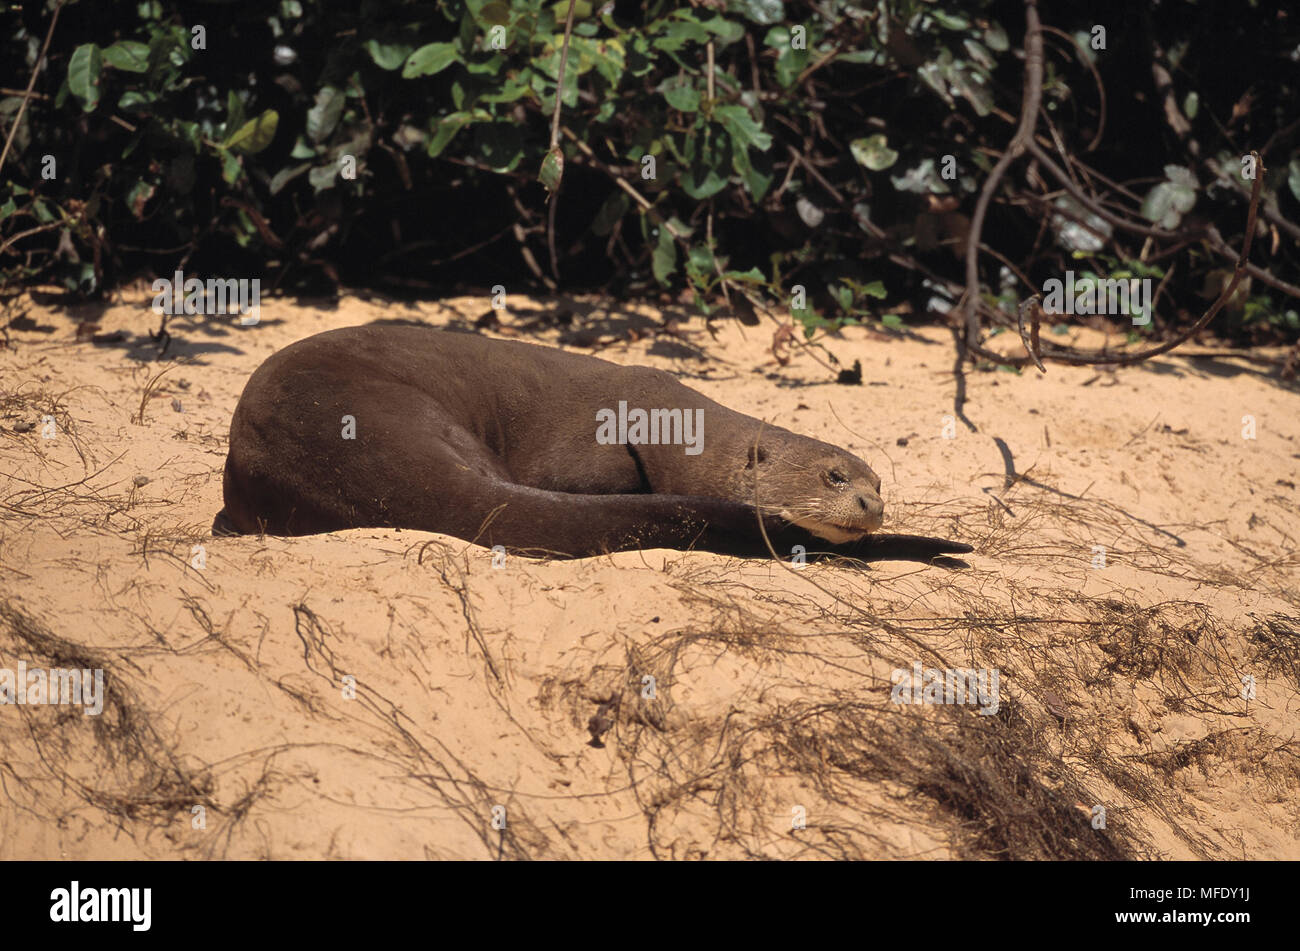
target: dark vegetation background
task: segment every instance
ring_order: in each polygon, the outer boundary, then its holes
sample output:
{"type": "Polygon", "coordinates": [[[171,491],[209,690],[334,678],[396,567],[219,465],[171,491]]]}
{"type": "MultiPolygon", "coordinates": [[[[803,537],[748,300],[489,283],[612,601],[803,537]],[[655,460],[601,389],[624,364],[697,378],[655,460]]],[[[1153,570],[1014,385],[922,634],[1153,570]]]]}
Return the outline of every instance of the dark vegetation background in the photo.
{"type": "MultiPolygon", "coordinates": [[[[0,3],[0,131],[8,141],[0,200],[0,281],[8,298],[32,283],[59,283],[72,295],[98,296],[137,276],[262,277],[264,291],[327,294],[343,285],[424,296],[503,285],[510,291],[598,290],[621,296],[666,295],[703,313],[752,317],[755,304],[788,307],[793,284],[808,288],[807,306],[794,312],[807,329],[856,319],[896,327],[950,309],[963,288],[965,243],[977,191],[1014,132],[1023,97],[1025,5],[1021,0],[894,0],[870,3],[743,0],[577,3],[561,104],[564,171],[552,224],[540,171],[548,151],[568,0],[269,0],[12,0],[0,3]],[[15,123],[56,7],[59,17],[22,119],[15,123]],[[642,177],[645,156],[655,159],[655,178],[642,177]]],[[[1151,277],[1160,289],[1156,322],[1133,332],[1158,336],[1197,319],[1229,275],[1244,232],[1249,183],[1241,181],[1241,155],[1257,149],[1268,168],[1249,277],[1211,329],[1246,343],[1291,340],[1300,335],[1300,120],[1300,14],[1291,2],[1090,2],[1043,5],[1046,51],[1037,139],[1095,203],[1139,226],[1178,232],[1169,239],[1111,226],[1071,197],[1031,159],[1018,162],[999,188],[983,230],[980,268],[983,302],[1010,316],[1019,300],[1068,268],[1103,277],[1151,277]]]]}

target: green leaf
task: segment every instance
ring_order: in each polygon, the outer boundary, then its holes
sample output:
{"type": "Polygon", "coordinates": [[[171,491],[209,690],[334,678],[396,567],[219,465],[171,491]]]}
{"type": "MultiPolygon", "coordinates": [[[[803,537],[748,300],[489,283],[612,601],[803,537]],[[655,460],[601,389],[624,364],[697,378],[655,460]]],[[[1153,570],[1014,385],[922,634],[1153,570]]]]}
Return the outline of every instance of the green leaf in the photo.
{"type": "Polygon", "coordinates": [[[245,122],[244,115],[243,101],[235,90],[228,90],[227,104],[227,117],[224,131],[228,134],[239,128],[245,122]]]}
{"type": "Polygon", "coordinates": [[[592,232],[599,236],[605,236],[609,234],[617,223],[626,213],[630,206],[630,198],[620,189],[614,189],[603,203],[591,225],[592,232]]]}
{"type": "Polygon", "coordinates": [[[1171,164],[1164,167],[1167,180],[1154,187],[1147,195],[1142,204],[1142,214],[1162,228],[1171,229],[1177,227],[1183,215],[1195,205],[1198,184],[1194,174],[1186,167],[1171,164]]]}
{"type": "Polygon", "coordinates": [[[237,156],[232,152],[223,148],[221,151],[223,167],[222,171],[222,175],[227,184],[234,184],[240,177],[242,173],[242,166],[237,156]]]}
{"type": "Polygon", "coordinates": [[[102,54],[98,47],[93,44],[83,44],[74,51],[70,59],[67,79],[70,92],[82,102],[83,110],[87,112],[93,111],[97,105],[100,97],[100,85],[102,70],[102,54]]]}
{"type": "Polygon", "coordinates": [[[764,152],[771,147],[772,141],[771,136],[762,130],[744,105],[724,105],[714,109],[713,115],[720,121],[738,148],[752,146],[764,152]]]}
{"type": "Polygon", "coordinates": [[[176,134],[183,139],[193,148],[198,151],[201,141],[201,133],[197,122],[187,121],[176,121],[173,128],[176,134]]]}
{"type": "Polygon", "coordinates": [[[1006,52],[1010,46],[1008,37],[1004,28],[999,23],[993,23],[984,31],[984,42],[990,49],[996,52],[1006,52]]]}
{"type": "Polygon", "coordinates": [[[1296,158],[1291,160],[1288,166],[1288,186],[1295,198],[1300,202],[1300,158],[1296,158]]]}
{"type": "Polygon", "coordinates": [[[294,166],[288,166],[278,172],[271,180],[269,187],[270,194],[274,195],[279,193],[291,180],[299,176],[313,166],[309,163],[304,163],[294,166]]]}
{"type": "Polygon", "coordinates": [[[694,112],[698,110],[700,102],[700,94],[693,84],[689,76],[681,75],[666,79],[659,85],[658,90],[672,108],[685,112],[694,112]]]}
{"type": "Polygon", "coordinates": [[[121,155],[122,158],[129,158],[144,139],[144,129],[140,128],[131,136],[127,143],[123,148],[121,155]]]}
{"type": "Polygon", "coordinates": [[[663,31],[663,35],[653,40],[651,46],[666,52],[676,52],[689,43],[706,44],[711,38],[710,32],[697,22],[691,21],[670,22],[663,31]]]}
{"type": "Polygon", "coordinates": [[[370,39],[364,44],[367,51],[376,65],[385,70],[391,71],[401,68],[403,64],[412,53],[413,47],[404,43],[386,43],[377,39],[370,39]]]}
{"type": "Polygon", "coordinates": [[[550,193],[558,190],[563,175],[564,159],[562,150],[558,146],[548,151],[543,161],[539,172],[538,179],[550,193]]]}
{"type": "Polygon", "coordinates": [[[530,93],[532,74],[530,70],[524,70],[518,76],[509,76],[497,92],[481,96],[478,101],[484,103],[507,103],[516,101],[530,93]]]}
{"type": "Polygon", "coordinates": [[[406,61],[402,71],[403,78],[412,78],[437,74],[459,59],[456,44],[449,42],[426,44],[412,52],[406,61]]]}
{"type": "Polygon", "coordinates": [[[321,166],[313,167],[309,174],[309,181],[317,193],[333,187],[337,180],[337,166],[334,162],[321,166]]]}
{"type": "Polygon", "coordinates": [[[460,130],[470,123],[484,121],[491,121],[492,116],[484,110],[479,109],[472,112],[460,112],[454,113],[440,120],[426,147],[427,153],[432,159],[441,153],[460,130]]]}
{"type": "Polygon", "coordinates": [[[686,269],[688,276],[694,282],[706,285],[711,284],[717,265],[714,255],[708,247],[702,246],[695,246],[690,248],[686,263],[686,269]]]}
{"type": "Polygon", "coordinates": [[[468,72],[472,74],[487,74],[495,76],[506,62],[506,58],[499,53],[494,55],[490,59],[483,61],[469,61],[465,62],[465,66],[468,72]]]}
{"type": "MultiPolygon", "coordinates": [[[[489,0],[485,2],[479,1],[468,4],[476,22],[485,26],[502,26],[509,24],[510,14],[510,5],[502,0],[489,0]]],[[[567,11],[567,1],[563,5],[567,11]]],[[[575,8],[575,18],[579,15],[575,8]]],[[[588,16],[590,15],[588,6],[588,16]]]]}
{"type": "Polygon", "coordinates": [[[783,88],[791,88],[810,61],[810,54],[807,48],[793,49],[790,29],[783,24],[772,27],[766,34],[764,40],[765,45],[777,51],[776,70],[777,80],[783,88]]]}
{"type": "Polygon", "coordinates": [[[776,63],[776,78],[783,88],[789,88],[793,86],[809,63],[810,56],[807,49],[797,49],[787,46],[780,49],[776,63]]]}
{"type": "Polygon", "coordinates": [[[269,108],[256,118],[247,122],[228,138],[224,144],[228,149],[246,154],[255,154],[269,146],[274,137],[278,123],[278,112],[269,108]]]}
{"type": "Polygon", "coordinates": [[[854,297],[852,289],[842,284],[832,285],[831,292],[837,302],[841,311],[846,314],[852,311],[854,301],[854,297]]]}
{"type": "Polygon", "coordinates": [[[625,70],[627,57],[623,41],[616,38],[593,40],[588,46],[586,55],[589,55],[596,69],[605,81],[612,87],[617,87],[625,70]]]}
{"type": "Polygon", "coordinates": [[[718,15],[702,23],[704,28],[717,36],[722,45],[727,45],[743,38],[745,31],[744,26],[737,22],[725,19],[722,15],[718,15]]]}
{"type": "Polygon", "coordinates": [[[881,316],[880,321],[884,326],[896,329],[904,327],[905,325],[902,317],[896,314],[886,314],[881,316]]]}
{"type": "Polygon", "coordinates": [[[994,105],[992,94],[989,89],[986,78],[982,71],[963,61],[957,61],[945,69],[945,74],[954,91],[968,100],[979,116],[988,116],[994,105]]]}
{"type": "Polygon", "coordinates": [[[698,201],[706,199],[720,192],[727,184],[727,179],[721,175],[714,168],[698,162],[699,167],[693,166],[682,174],[681,181],[682,188],[690,198],[698,201]]]}
{"type": "Polygon", "coordinates": [[[135,41],[120,41],[102,51],[103,61],[111,67],[128,72],[142,73],[148,71],[149,48],[146,44],[135,41]]]}
{"type": "Polygon", "coordinates": [[[750,20],[761,25],[770,25],[780,22],[785,19],[784,5],[782,0],[733,0],[730,6],[733,10],[737,10],[750,20]]]}
{"type": "Polygon", "coordinates": [[[890,182],[896,190],[921,194],[945,194],[949,192],[948,184],[940,178],[934,166],[934,160],[928,157],[920,160],[916,167],[906,171],[901,175],[890,175],[890,182]]]}
{"type": "Polygon", "coordinates": [[[846,63],[883,66],[886,64],[887,57],[885,53],[879,50],[857,50],[836,55],[835,63],[846,63]]]}
{"type": "Polygon", "coordinates": [[[144,206],[156,192],[156,187],[152,182],[144,181],[139,181],[129,191],[126,201],[128,209],[137,220],[142,220],[144,206]]]}
{"type": "Polygon", "coordinates": [[[951,109],[953,102],[948,91],[947,85],[942,75],[941,68],[937,62],[928,62],[917,68],[917,76],[940,95],[951,109]]]}
{"type": "Polygon", "coordinates": [[[986,70],[994,69],[996,63],[990,52],[981,44],[975,40],[967,38],[963,40],[963,45],[971,59],[980,67],[986,70]]]}
{"type": "MultiPolygon", "coordinates": [[[[558,71],[559,53],[554,56],[534,61],[541,71],[532,74],[532,89],[537,93],[544,114],[549,116],[554,105],[555,90],[547,81],[543,73],[548,73],[553,79],[558,71]]],[[[565,106],[576,107],[578,100],[578,75],[575,69],[567,69],[565,74],[562,101],[565,106]]]]}
{"type": "Polygon", "coordinates": [[[732,164],[735,171],[740,175],[753,199],[757,202],[762,200],[773,182],[774,178],[766,159],[761,159],[762,167],[756,167],[747,150],[740,148],[732,148],[732,164]]]}
{"type": "Polygon", "coordinates": [[[1183,215],[1195,205],[1196,191],[1184,185],[1171,182],[1164,182],[1155,186],[1147,195],[1142,204],[1141,211],[1144,217],[1168,231],[1177,227],[1183,215]]]}
{"type": "Polygon", "coordinates": [[[1193,172],[1188,167],[1172,164],[1164,165],[1165,175],[1169,182],[1186,188],[1195,189],[1199,184],[1193,172]]]}
{"type": "Polygon", "coordinates": [[[93,262],[85,261],[72,266],[72,272],[65,275],[61,282],[66,289],[83,294],[92,293],[96,288],[95,267],[93,262]]]}
{"type": "MultiPolygon", "coordinates": [[[[1098,53],[1091,47],[1092,37],[1088,31],[1082,30],[1076,30],[1071,34],[1077,45],[1077,50],[1082,52],[1084,59],[1091,63],[1096,64],[1098,53]]],[[[1171,51],[1169,59],[1175,66],[1181,57],[1179,52],[1171,51]]],[[[1185,42],[1182,46],[1182,52],[1187,51],[1185,42]]]]}
{"type": "Polygon", "coordinates": [[[314,106],[307,111],[306,132],[311,141],[318,144],[328,138],[338,124],[345,102],[345,96],[343,91],[333,86],[325,86],[317,93],[314,106]]]}
{"type": "Polygon", "coordinates": [[[851,154],[858,163],[872,171],[879,171],[891,167],[897,160],[899,156],[897,152],[889,148],[887,144],[887,137],[883,134],[877,134],[869,137],[853,140],[850,144],[851,154]]]}
{"type": "MultiPolygon", "coordinates": [[[[21,122],[14,130],[12,143],[16,148],[15,155],[21,155],[31,143],[31,117],[25,113],[21,122]]],[[[0,128],[8,127],[12,128],[17,114],[23,103],[23,99],[16,96],[0,100],[0,117],[4,117],[0,124],[0,128]]],[[[6,181],[6,185],[12,184],[6,181]]],[[[0,279],[0,285],[4,280],[0,279]]]]}
{"type": "Polygon", "coordinates": [[[930,15],[943,27],[950,30],[966,30],[971,26],[970,21],[965,17],[959,14],[955,14],[940,10],[931,10],[930,15]]]}
{"type": "Polygon", "coordinates": [[[661,284],[667,285],[669,276],[676,270],[676,247],[671,234],[664,225],[659,223],[657,243],[652,258],[652,270],[657,281],[661,284]]]}

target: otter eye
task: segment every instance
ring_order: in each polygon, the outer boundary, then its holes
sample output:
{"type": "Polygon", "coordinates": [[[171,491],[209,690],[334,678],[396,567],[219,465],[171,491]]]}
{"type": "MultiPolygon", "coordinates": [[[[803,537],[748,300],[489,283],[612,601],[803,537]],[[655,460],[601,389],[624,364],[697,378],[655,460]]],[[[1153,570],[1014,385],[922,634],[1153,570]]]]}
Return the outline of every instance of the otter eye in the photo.
{"type": "Polygon", "coordinates": [[[847,485],[849,480],[844,473],[837,469],[832,469],[826,475],[827,483],[833,486],[842,486],[847,485]]]}

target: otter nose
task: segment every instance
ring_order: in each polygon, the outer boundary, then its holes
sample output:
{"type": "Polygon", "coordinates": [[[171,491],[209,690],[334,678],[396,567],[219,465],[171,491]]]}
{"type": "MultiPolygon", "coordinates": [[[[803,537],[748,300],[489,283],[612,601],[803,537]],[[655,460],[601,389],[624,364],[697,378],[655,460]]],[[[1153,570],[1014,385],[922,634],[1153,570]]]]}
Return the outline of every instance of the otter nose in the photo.
{"type": "Polygon", "coordinates": [[[879,525],[883,517],[883,500],[876,496],[869,498],[863,495],[857,495],[856,498],[857,505],[863,514],[872,521],[879,525]]]}

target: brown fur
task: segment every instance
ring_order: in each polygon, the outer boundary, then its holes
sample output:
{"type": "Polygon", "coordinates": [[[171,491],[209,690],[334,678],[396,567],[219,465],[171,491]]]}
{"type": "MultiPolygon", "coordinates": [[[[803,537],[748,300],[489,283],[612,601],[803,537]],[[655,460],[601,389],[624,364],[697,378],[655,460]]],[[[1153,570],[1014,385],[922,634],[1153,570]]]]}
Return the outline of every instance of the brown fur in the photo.
{"type": "MultiPolygon", "coordinates": [[[[836,447],[789,432],[719,405],[657,369],[618,366],[595,358],[523,343],[401,325],[372,325],[325,332],[299,341],[270,357],[249,379],[234,414],[224,482],[225,507],[213,531],[299,535],[359,527],[401,527],[445,533],[484,544],[578,556],[638,547],[698,548],[740,555],[767,554],[758,525],[760,511],[776,552],[786,557],[795,543],[814,550],[865,536],[881,525],[880,480],[862,460],[836,447]],[[601,445],[596,439],[598,409],[616,410],[621,400],[631,408],[703,410],[703,452],[689,456],[682,445],[601,445]],[[343,416],[355,417],[356,439],[342,439],[343,416]]],[[[967,546],[941,543],[943,551],[969,551],[967,546]]]]}

